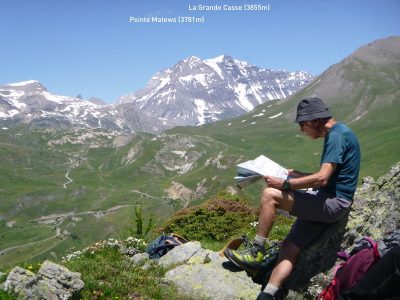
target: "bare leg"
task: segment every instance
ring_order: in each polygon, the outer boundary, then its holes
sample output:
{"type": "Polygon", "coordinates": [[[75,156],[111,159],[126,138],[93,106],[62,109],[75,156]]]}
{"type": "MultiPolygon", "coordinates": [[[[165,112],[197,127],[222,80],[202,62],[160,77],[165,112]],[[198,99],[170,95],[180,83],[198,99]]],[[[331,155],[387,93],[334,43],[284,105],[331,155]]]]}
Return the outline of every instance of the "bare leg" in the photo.
{"type": "Polygon", "coordinates": [[[275,285],[277,287],[281,287],[284,282],[288,278],[292,271],[296,262],[300,250],[295,244],[291,242],[286,240],[281,246],[279,253],[278,261],[275,267],[272,272],[271,276],[268,283],[275,285]]]}
{"type": "Polygon", "coordinates": [[[257,231],[257,235],[261,237],[267,237],[274,223],[276,214],[276,209],[278,208],[283,209],[290,212],[292,208],[294,200],[292,191],[282,191],[278,189],[270,188],[264,188],[262,192],[260,204],[260,208],[259,221],[257,231]]]}

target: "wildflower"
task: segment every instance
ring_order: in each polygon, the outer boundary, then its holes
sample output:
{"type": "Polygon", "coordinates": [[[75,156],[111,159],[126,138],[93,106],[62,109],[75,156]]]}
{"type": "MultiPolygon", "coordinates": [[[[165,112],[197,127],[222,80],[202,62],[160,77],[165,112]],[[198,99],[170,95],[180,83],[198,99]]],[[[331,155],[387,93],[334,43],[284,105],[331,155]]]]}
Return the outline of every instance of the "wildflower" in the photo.
{"type": "Polygon", "coordinates": [[[258,223],[256,220],[255,222],[251,222],[250,225],[250,226],[255,227],[259,224],[258,223]]]}

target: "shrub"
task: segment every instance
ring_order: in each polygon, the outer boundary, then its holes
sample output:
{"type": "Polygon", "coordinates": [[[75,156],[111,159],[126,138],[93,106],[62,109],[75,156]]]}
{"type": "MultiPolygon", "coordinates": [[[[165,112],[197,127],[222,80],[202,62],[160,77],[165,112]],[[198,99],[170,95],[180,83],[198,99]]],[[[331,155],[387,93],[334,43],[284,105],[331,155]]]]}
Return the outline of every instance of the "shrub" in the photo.
{"type": "Polygon", "coordinates": [[[181,235],[190,240],[224,242],[228,239],[247,233],[250,227],[249,224],[257,219],[257,215],[255,210],[247,205],[246,199],[237,196],[233,196],[225,193],[220,193],[215,197],[208,200],[203,204],[180,210],[165,223],[163,227],[163,232],[174,232],[181,235]]]}

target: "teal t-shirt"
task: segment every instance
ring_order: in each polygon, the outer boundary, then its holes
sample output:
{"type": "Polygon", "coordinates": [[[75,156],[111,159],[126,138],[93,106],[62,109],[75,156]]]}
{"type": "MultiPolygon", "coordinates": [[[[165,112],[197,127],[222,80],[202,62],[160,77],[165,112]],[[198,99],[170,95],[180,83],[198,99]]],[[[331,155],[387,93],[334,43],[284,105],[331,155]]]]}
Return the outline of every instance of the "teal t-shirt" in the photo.
{"type": "Polygon", "coordinates": [[[339,198],[341,198],[352,201],[356,189],[360,166],[361,154],[358,139],[349,127],[342,123],[335,123],[325,137],[323,151],[321,159],[321,163],[336,163],[337,165],[336,169],[330,178],[326,186],[320,189],[323,190],[339,198]]]}

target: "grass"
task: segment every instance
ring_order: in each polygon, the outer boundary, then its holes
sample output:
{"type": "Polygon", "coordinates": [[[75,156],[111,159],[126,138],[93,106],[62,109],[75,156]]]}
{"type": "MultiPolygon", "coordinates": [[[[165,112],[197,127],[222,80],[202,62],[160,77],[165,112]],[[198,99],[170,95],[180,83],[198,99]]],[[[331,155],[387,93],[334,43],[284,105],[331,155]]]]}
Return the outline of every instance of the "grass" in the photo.
{"type": "Polygon", "coordinates": [[[160,267],[154,266],[144,271],[140,266],[134,265],[127,257],[123,255],[115,248],[108,247],[93,253],[86,252],[81,258],[72,260],[65,264],[70,270],[82,273],[82,279],[85,283],[85,287],[81,292],[81,299],[186,299],[179,296],[174,288],[166,285],[163,285],[161,281],[166,271],[160,267]]]}
{"type": "Polygon", "coordinates": [[[37,224],[30,222],[22,222],[16,221],[11,227],[7,226],[6,221],[0,221],[0,238],[3,242],[2,241],[0,250],[24,243],[28,243],[42,240],[54,235],[55,233],[53,229],[47,225],[37,224]]]}

